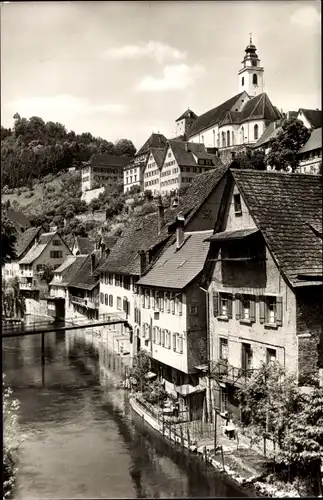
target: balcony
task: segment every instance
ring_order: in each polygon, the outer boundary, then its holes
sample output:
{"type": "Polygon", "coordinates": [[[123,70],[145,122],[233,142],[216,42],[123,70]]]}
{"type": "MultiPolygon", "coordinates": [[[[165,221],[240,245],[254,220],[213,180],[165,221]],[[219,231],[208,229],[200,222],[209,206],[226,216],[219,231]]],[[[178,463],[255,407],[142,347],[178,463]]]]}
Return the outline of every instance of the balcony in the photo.
{"type": "Polygon", "coordinates": [[[99,297],[95,297],[95,299],[93,300],[89,298],[85,298],[81,297],[71,296],[71,299],[70,299],[72,303],[80,305],[85,308],[95,310],[95,309],[99,309],[99,297]]]}
{"type": "Polygon", "coordinates": [[[219,359],[211,369],[211,377],[217,380],[222,382],[239,387],[243,386],[253,375],[257,370],[257,369],[248,368],[248,369],[241,368],[229,365],[226,360],[219,359]]]}
{"type": "Polygon", "coordinates": [[[33,271],[34,270],[21,270],[20,268],[20,276],[23,278],[32,278],[34,274],[33,271]]]}

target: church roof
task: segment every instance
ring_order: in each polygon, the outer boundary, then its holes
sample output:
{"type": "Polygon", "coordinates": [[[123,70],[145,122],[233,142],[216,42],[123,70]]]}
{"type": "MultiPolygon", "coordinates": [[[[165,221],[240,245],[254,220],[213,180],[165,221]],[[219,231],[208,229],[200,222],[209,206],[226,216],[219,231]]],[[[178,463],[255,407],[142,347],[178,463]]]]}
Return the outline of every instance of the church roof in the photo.
{"type": "Polygon", "coordinates": [[[282,120],[277,120],[279,121],[271,122],[267,127],[264,132],[258,140],[253,146],[255,149],[261,146],[264,146],[269,143],[270,140],[277,136],[277,135],[281,129],[282,120]]]}
{"type": "Polygon", "coordinates": [[[175,122],[179,121],[186,118],[191,118],[196,119],[198,117],[193,111],[188,108],[180,117],[175,120],[175,122]]]}
{"type": "Polygon", "coordinates": [[[275,106],[274,107],[269,98],[265,92],[259,95],[254,97],[247,101],[241,111],[228,111],[220,122],[219,126],[230,124],[241,124],[247,121],[259,119],[263,119],[272,122],[281,119],[281,114],[275,106]]]}
{"type": "Polygon", "coordinates": [[[212,109],[201,115],[196,119],[188,130],[187,135],[189,137],[191,137],[214,125],[219,123],[224,116],[235,104],[244,93],[244,92],[237,94],[218,106],[212,109]]]}

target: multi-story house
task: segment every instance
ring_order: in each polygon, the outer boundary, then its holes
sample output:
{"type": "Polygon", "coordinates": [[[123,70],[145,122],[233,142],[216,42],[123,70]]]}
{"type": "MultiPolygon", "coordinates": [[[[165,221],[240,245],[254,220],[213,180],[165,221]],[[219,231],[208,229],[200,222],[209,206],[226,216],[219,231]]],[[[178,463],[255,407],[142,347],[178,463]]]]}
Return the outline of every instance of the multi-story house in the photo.
{"type": "Polygon", "coordinates": [[[304,109],[305,108],[300,108],[297,115],[297,119],[298,119],[303,122],[304,125],[309,129],[314,129],[321,128],[322,126],[322,111],[318,109],[314,110],[304,109]]]}
{"type": "Polygon", "coordinates": [[[160,170],[160,195],[167,195],[172,191],[178,191],[181,187],[185,187],[192,183],[197,175],[206,172],[223,165],[221,161],[216,155],[208,153],[204,145],[195,143],[175,140],[169,140],[164,155],[162,166],[160,170]]]}
{"type": "Polygon", "coordinates": [[[180,411],[187,409],[191,419],[201,418],[203,413],[206,389],[206,385],[200,384],[198,367],[207,363],[207,323],[205,292],[199,287],[199,279],[208,251],[209,243],[205,241],[212,234],[214,230],[188,232],[184,230],[184,216],[178,214],[176,224],[176,232],[165,249],[150,270],[140,278],[138,282],[141,305],[141,336],[144,348],[149,351],[152,361],[152,371],[164,379],[166,390],[176,396],[180,396],[180,411]]]}
{"type": "Polygon", "coordinates": [[[111,187],[123,182],[123,171],[125,166],[129,163],[130,159],[128,156],[115,156],[108,154],[94,154],[89,161],[84,164],[82,168],[82,193],[83,193],[96,187],[100,187],[104,186],[111,187]]]}
{"type": "Polygon", "coordinates": [[[68,298],[68,286],[70,282],[78,272],[85,262],[87,258],[87,255],[68,255],[62,265],[55,270],[53,278],[49,285],[49,292],[47,296],[47,305],[48,315],[56,318],[57,319],[61,319],[66,317],[65,312],[66,302],[68,298]]]}
{"type": "Polygon", "coordinates": [[[249,170],[232,170],[229,175],[225,195],[222,202],[214,235],[209,238],[210,248],[206,269],[201,284],[208,292],[210,371],[212,386],[212,404],[223,410],[229,410],[238,417],[240,413],[235,390],[263,363],[277,360],[304,385],[309,384],[309,376],[323,369],[322,333],[323,315],[322,310],[323,290],[322,253],[322,179],[318,176],[249,170]]]}
{"type": "Polygon", "coordinates": [[[9,279],[15,277],[17,277],[19,280],[21,276],[19,266],[19,260],[23,258],[35,244],[36,240],[41,234],[45,232],[44,228],[41,226],[37,227],[33,227],[27,228],[22,232],[18,232],[17,237],[15,244],[15,259],[12,259],[4,264],[2,267],[2,275],[3,279],[9,279]]]}
{"type": "Polygon", "coordinates": [[[264,90],[264,70],[257,55],[255,46],[251,40],[245,51],[245,55],[238,75],[239,93],[226,101],[196,118],[187,131],[187,137],[190,142],[204,143],[206,147],[219,147],[219,154],[223,161],[230,162],[232,152],[256,143],[270,123],[281,119],[281,113],[271,102],[264,90]]]}
{"type": "Polygon", "coordinates": [[[144,190],[150,190],[153,195],[160,195],[160,170],[161,170],[165,153],[165,150],[160,148],[151,148],[148,158],[146,166],[144,170],[144,190]]]}
{"type": "Polygon", "coordinates": [[[304,145],[299,152],[299,167],[297,168],[297,172],[301,173],[322,174],[322,128],[317,128],[311,131],[311,135],[307,142],[304,145]]]}
{"type": "Polygon", "coordinates": [[[165,136],[159,133],[152,133],[151,135],[145,143],[139,150],[136,154],[134,158],[125,166],[124,171],[124,192],[128,192],[132,187],[136,186],[142,191],[144,188],[144,171],[146,167],[147,161],[150,155],[152,149],[156,150],[157,149],[164,150],[167,140],[165,136]]]}

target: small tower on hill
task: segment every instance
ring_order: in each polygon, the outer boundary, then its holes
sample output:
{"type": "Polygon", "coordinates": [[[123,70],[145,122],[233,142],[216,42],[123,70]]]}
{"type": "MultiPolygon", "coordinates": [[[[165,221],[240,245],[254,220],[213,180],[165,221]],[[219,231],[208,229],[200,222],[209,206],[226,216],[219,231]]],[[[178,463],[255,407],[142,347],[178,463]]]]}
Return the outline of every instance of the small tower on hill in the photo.
{"type": "Polygon", "coordinates": [[[248,45],[245,50],[245,54],[244,58],[242,62],[242,67],[238,73],[239,77],[239,92],[246,91],[250,97],[254,97],[262,93],[263,93],[263,77],[264,69],[260,65],[260,60],[256,52],[256,46],[252,42],[252,37],[250,33],[250,40],[248,45]]]}
{"type": "Polygon", "coordinates": [[[188,108],[175,122],[176,122],[176,137],[185,135],[188,129],[195,120],[197,116],[193,111],[188,108]]]}

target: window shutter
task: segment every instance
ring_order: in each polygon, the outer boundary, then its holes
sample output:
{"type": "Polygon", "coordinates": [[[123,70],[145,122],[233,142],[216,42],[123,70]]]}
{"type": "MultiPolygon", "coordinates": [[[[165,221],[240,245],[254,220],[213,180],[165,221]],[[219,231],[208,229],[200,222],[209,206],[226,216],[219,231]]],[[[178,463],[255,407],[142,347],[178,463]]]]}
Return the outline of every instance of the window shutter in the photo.
{"type": "Polygon", "coordinates": [[[148,338],[151,342],[152,334],[152,326],[148,324],[148,329],[147,336],[148,334],[148,338]]]}
{"type": "Polygon", "coordinates": [[[156,327],[153,327],[152,336],[152,340],[154,344],[156,341],[156,327]]]}
{"type": "Polygon", "coordinates": [[[142,304],[142,308],[146,307],[145,306],[145,295],[144,290],[142,290],[141,295],[142,304]]]}
{"type": "Polygon", "coordinates": [[[182,315],[182,295],[179,295],[178,300],[178,314],[181,315],[182,315]]]}
{"type": "Polygon", "coordinates": [[[181,336],[179,340],[180,353],[183,353],[183,337],[181,336]]]}
{"type": "Polygon", "coordinates": [[[283,322],[283,308],[282,297],[277,297],[276,302],[276,322],[277,326],[282,326],[283,322]]]}
{"type": "Polygon", "coordinates": [[[236,300],[236,319],[239,320],[240,320],[241,316],[241,302],[239,294],[238,296],[237,294],[235,298],[236,300]]]}
{"type": "Polygon", "coordinates": [[[232,295],[229,295],[227,301],[228,299],[227,305],[228,303],[227,311],[227,315],[229,319],[232,319],[232,295]]]}
{"type": "Polygon", "coordinates": [[[142,311],[138,310],[138,324],[141,325],[141,312],[142,311]]]}
{"type": "Polygon", "coordinates": [[[161,345],[164,346],[165,346],[165,329],[162,329],[161,334],[161,345]]]}
{"type": "Polygon", "coordinates": [[[173,350],[176,351],[176,333],[173,333],[173,350]]]}
{"type": "Polygon", "coordinates": [[[175,298],[176,297],[172,296],[171,303],[171,310],[172,314],[175,314],[175,298]]]}
{"type": "Polygon", "coordinates": [[[261,324],[265,323],[265,306],[264,297],[260,297],[259,302],[259,319],[261,324]]]}
{"type": "Polygon", "coordinates": [[[219,293],[217,292],[213,292],[213,313],[214,317],[217,317],[219,313],[218,314],[219,307],[218,309],[219,303],[219,293]]]}
{"type": "Polygon", "coordinates": [[[165,295],[161,294],[160,299],[160,311],[162,311],[163,313],[164,309],[164,296],[165,295]]]}
{"type": "Polygon", "coordinates": [[[155,308],[155,294],[154,290],[151,290],[151,306],[154,311],[155,308]]]}
{"type": "Polygon", "coordinates": [[[255,298],[251,298],[250,301],[250,318],[251,322],[255,322],[256,318],[255,307],[255,298]]]}

